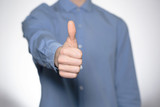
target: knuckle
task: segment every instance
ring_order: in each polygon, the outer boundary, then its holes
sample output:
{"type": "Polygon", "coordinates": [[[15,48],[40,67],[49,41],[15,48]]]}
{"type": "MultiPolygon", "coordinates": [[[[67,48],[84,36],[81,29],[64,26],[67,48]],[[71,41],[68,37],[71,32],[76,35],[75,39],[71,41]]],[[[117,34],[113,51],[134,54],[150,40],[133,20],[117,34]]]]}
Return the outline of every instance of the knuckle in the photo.
{"type": "Polygon", "coordinates": [[[82,60],[79,60],[79,65],[82,65],[82,60]]]}
{"type": "Polygon", "coordinates": [[[62,61],[62,59],[60,55],[57,60],[58,60],[58,63],[61,63],[62,61]]]}
{"type": "Polygon", "coordinates": [[[63,47],[60,52],[60,54],[63,54],[61,55],[65,54],[65,49],[63,47]]]}
{"type": "Polygon", "coordinates": [[[77,51],[77,56],[80,58],[82,58],[82,51],[79,49],[75,50],[77,51]]]}
{"type": "Polygon", "coordinates": [[[61,70],[62,70],[62,66],[63,65],[59,64],[58,69],[61,70]]]}
{"type": "Polygon", "coordinates": [[[64,77],[64,76],[63,72],[59,71],[59,75],[62,77],[64,77]]]}
{"type": "Polygon", "coordinates": [[[76,78],[77,76],[77,74],[75,73],[68,74],[66,75],[63,71],[59,71],[59,75],[64,78],[76,78]]]}
{"type": "Polygon", "coordinates": [[[78,75],[74,73],[73,75],[72,73],[72,78],[76,78],[77,76],[78,75]]]}
{"type": "Polygon", "coordinates": [[[76,71],[75,69],[76,73],[78,73],[80,72],[80,67],[76,67],[76,71]]]}
{"type": "Polygon", "coordinates": [[[58,59],[58,63],[65,63],[67,60],[65,56],[64,55],[60,55],[58,59]]]}
{"type": "Polygon", "coordinates": [[[82,54],[83,56],[81,49],[79,53],[80,54],[80,58],[82,58],[82,54]]]}

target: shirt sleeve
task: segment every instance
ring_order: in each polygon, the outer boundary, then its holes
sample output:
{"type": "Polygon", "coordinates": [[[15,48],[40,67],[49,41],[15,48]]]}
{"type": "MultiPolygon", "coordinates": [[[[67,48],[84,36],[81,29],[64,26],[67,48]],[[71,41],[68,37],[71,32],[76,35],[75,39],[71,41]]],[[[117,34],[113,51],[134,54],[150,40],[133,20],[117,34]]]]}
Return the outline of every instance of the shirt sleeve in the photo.
{"type": "Polygon", "coordinates": [[[117,41],[116,64],[116,89],[117,93],[118,107],[140,107],[140,98],[138,86],[136,76],[134,64],[132,52],[130,40],[128,30],[126,24],[121,19],[118,21],[117,28],[117,41]]]}
{"type": "Polygon", "coordinates": [[[50,12],[46,9],[50,8],[45,4],[43,4],[41,5],[32,11],[30,15],[22,22],[22,28],[24,35],[24,36],[27,40],[29,45],[29,51],[32,55],[35,63],[48,68],[51,69],[57,70],[55,66],[54,65],[54,56],[57,49],[58,48],[63,45],[56,41],[55,32],[55,28],[53,24],[50,23],[52,23],[50,18],[48,17],[48,13],[46,12],[50,12]]]}

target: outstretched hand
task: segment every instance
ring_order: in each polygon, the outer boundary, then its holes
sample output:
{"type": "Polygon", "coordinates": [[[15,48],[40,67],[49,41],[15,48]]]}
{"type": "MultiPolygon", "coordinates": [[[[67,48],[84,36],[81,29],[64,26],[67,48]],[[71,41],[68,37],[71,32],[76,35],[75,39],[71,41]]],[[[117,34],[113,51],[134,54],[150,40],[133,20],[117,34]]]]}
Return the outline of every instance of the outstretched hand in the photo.
{"type": "Polygon", "coordinates": [[[75,36],[76,34],[76,30],[75,25],[73,21],[69,21],[68,24],[68,35],[67,39],[64,44],[63,46],[59,47],[56,51],[54,60],[55,64],[58,68],[59,70],[59,74],[61,77],[68,78],[76,78],[78,74],[80,71],[80,67],[82,63],[82,52],[78,47],[77,41],[75,36]]]}

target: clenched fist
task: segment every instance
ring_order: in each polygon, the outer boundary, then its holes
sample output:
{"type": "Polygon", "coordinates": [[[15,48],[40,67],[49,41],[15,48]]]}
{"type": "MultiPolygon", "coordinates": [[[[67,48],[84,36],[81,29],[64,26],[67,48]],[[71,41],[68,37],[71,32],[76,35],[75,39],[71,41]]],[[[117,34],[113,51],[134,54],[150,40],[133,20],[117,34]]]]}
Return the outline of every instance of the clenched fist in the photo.
{"type": "Polygon", "coordinates": [[[59,74],[61,77],[68,78],[76,78],[78,74],[80,71],[80,67],[82,63],[82,51],[79,49],[78,48],[76,37],[75,38],[76,30],[75,25],[73,21],[69,21],[68,24],[68,36],[66,41],[63,46],[58,48],[56,51],[54,60],[55,64],[58,68],[59,70],[59,74]]]}

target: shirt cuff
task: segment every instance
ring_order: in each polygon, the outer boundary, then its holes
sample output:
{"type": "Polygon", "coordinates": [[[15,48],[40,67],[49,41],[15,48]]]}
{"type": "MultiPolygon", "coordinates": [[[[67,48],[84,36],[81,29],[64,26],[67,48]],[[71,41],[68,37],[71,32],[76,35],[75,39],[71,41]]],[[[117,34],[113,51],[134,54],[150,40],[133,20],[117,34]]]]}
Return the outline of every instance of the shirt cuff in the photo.
{"type": "Polygon", "coordinates": [[[50,57],[49,59],[48,57],[49,61],[48,62],[52,69],[57,73],[58,72],[58,68],[55,66],[54,61],[54,57],[57,49],[62,46],[60,43],[55,42],[54,44],[53,42],[52,50],[51,48],[52,54],[50,57]]]}

